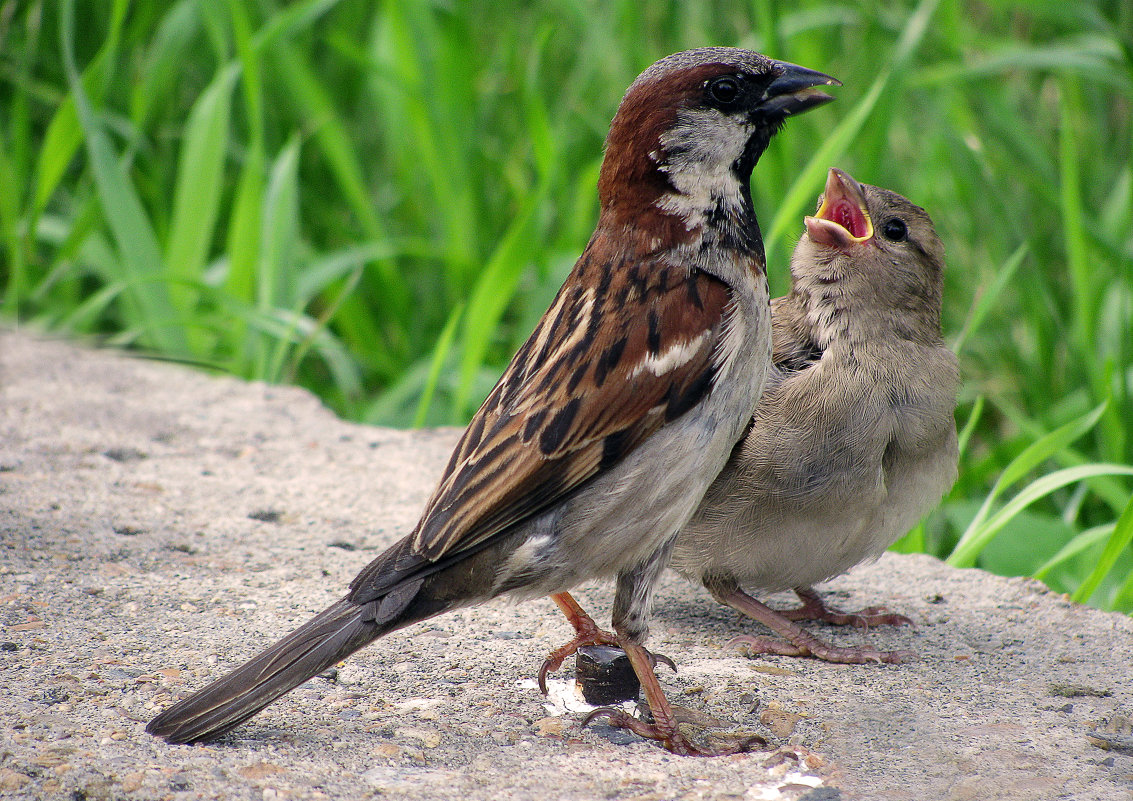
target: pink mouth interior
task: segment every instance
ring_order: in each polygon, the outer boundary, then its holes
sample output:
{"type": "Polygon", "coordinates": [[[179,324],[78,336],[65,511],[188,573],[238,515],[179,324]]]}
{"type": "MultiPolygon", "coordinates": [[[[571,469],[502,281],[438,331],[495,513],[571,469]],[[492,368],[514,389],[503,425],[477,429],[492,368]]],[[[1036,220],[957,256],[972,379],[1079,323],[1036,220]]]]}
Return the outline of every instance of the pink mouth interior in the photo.
{"type": "Polygon", "coordinates": [[[867,221],[861,210],[854,204],[845,199],[840,199],[828,208],[826,218],[842,226],[854,237],[859,239],[865,237],[868,232],[867,221]]]}

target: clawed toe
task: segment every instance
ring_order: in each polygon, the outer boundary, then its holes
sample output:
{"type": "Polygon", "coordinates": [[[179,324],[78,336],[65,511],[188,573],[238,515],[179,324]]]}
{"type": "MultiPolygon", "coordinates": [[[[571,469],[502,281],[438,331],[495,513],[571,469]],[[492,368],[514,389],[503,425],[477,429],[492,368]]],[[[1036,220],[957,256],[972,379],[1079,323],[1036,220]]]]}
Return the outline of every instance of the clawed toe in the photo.
{"type": "Polygon", "coordinates": [[[846,612],[827,605],[820,595],[812,588],[798,588],[794,591],[803,603],[797,608],[777,611],[784,617],[793,621],[807,620],[842,626],[851,626],[859,628],[867,628],[882,625],[913,625],[913,621],[906,616],[894,613],[881,606],[874,606],[862,609],[856,612],[846,612]]]}
{"type": "Polygon", "coordinates": [[[601,707],[588,714],[581,724],[582,729],[597,719],[604,717],[609,726],[626,729],[643,738],[657,741],[672,753],[683,756],[695,756],[708,757],[744,753],[766,747],[767,741],[759,736],[753,736],[728,740],[713,746],[703,746],[694,743],[673,726],[663,726],[655,722],[649,722],[636,718],[621,710],[610,707],[601,707]]]}
{"type": "Polygon", "coordinates": [[[854,612],[843,612],[833,609],[828,609],[825,614],[814,617],[805,618],[827,623],[834,625],[850,626],[863,629],[880,626],[900,626],[904,625],[913,626],[913,621],[906,616],[890,612],[883,607],[877,606],[867,608],[854,612]]]}
{"type": "MultiPolygon", "coordinates": [[[[577,653],[578,648],[589,645],[604,645],[623,650],[620,644],[615,636],[600,630],[575,637],[568,643],[549,654],[540,668],[537,679],[537,683],[540,690],[544,695],[548,694],[546,681],[549,674],[559,669],[566,658],[577,653]]],[[[677,672],[676,663],[668,657],[664,655],[646,651],[652,668],[662,664],[677,672]]]]}
{"type": "Polygon", "coordinates": [[[814,620],[843,625],[850,624],[864,627],[881,624],[912,624],[905,616],[886,612],[880,607],[867,608],[858,613],[844,613],[826,606],[818,594],[809,588],[795,589],[804,605],[791,610],[774,610],[755,599],[737,587],[713,589],[718,600],[768,627],[783,639],[745,635],[734,638],[728,643],[728,647],[742,645],[751,654],[770,654],[795,657],[812,657],[833,663],[850,664],[864,664],[870,662],[897,664],[916,659],[916,655],[909,651],[884,651],[864,646],[846,647],[835,646],[819,638],[796,623],[798,619],[814,620]]]}
{"type": "MultiPolygon", "coordinates": [[[[600,630],[596,630],[575,637],[565,645],[551,652],[544,661],[540,668],[537,679],[539,690],[545,695],[549,694],[546,681],[549,674],[559,669],[566,658],[575,654],[580,647],[588,645],[607,645],[613,647],[620,647],[616,637],[600,630]]],[[[669,659],[663,658],[665,664],[673,665],[669,659]]]]}
{"type": "Polygon", "coordinates": [[[865,664],[870,663],[899,664],[919,659],[913,651],[887,651],[861,646],[840,647],[832,645],[816,638],[804,643],[795,643],[768,637],[760,637],[748,635],[740,635],[729,641],[725,647],[739,647],[745,650],[748,655],[767,654],[796,657],[812,657],[828,662],[840,664],[865,664]]]}
{"type": "Polygon", "coordinates": [[[539,688],[547,694],[546,675],[560,667],[564,659],[586,645],[606,645],[619,647],[625,654],[645,696],[651,719],[646,721],[609,706],[599,707],[586,716],[582,724],[583,728],[598,718],[606,718],[611,726],[628,730],[641,737],[657,741],[674,754],[689,756],[716,756],[744,752],[767,743],[760,737],[734,738],[709,748],[692,743],[678,729],[674,710],[666,698],[655,674],[656,664],[664,664],[676,671],[675,663],[666,656],[649,652],[643,646],[629,638],[613,635],[601,630],[568,593],[561,593],[550,596],[574,628],[576,635],[568,644],[552,652],[543,663],[539,673],[539,688]]]}

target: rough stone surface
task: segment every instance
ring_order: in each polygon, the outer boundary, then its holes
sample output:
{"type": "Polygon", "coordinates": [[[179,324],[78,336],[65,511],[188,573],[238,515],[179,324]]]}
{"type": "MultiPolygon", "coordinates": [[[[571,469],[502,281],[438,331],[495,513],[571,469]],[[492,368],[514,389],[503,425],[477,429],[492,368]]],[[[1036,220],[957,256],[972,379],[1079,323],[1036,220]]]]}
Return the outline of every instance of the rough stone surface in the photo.
{"type": "MultiPolygon", "coordinates": [[[[714,603],[705,592],[669,576],[658,593],[652,645],[680,666],[660,674],[673,702],[732,732],[762,733],[780,750],[708,760],[675,757],[650,744],[598,726],[580,732],[581,713],[549,705],[530,682],[544,654],[567,638],[569,628],[546,600],[515,606],[502,600],[438,618],[377,642],[338,668],[336,677],[312,679],[220,743],[171,747],[144,734],[144,722],[169,702],[244,659],[339,596],[360,566],[410,529],[456,438],[457,431],[403,432],[342,423],[301,390],[248,383],[0,331],[0,795],[15,798],[224,798],[595,799],[1127,799],[1133,796],[1133,755],[1099,749],[1088,737],[1095,727],[1121,731],[1133,706],[1133,620],[1071,604],[1032,581],[951,569],[929,558],[889,556],[825,588],[846,609],[882,603],[915,619],[916,629],[820,632],[842,644],[869,638],[880,647],[914,649],[923,660],[898,666],[839,666],[782,657],[748,659],[724,646],[733,635],[756,628],[714,603]]],[[[608,617],[611,592],[602,586],[583,589],[579,598],[600,620],[608,617]]]]}

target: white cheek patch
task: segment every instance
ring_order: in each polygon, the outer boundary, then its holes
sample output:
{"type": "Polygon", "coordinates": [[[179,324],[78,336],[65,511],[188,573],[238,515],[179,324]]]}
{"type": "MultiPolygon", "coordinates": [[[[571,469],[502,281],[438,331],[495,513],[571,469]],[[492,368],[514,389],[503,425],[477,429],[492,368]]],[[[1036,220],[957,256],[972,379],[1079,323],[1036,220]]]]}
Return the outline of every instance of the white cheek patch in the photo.
{"type": "Polygon", "coordinates": [[[688,229],[702,225],[708,214],[714,211],[719,204],[736,208],[742,205],[742,188],[732,169],[733,164],[741,157],[752,134],[752,126],[738,117],[730,117],[712,108],[683,111],[673,127],[660,138],[664,158],[659,168],[666,173],[675,191],[664,195],[655,203],[660,210],[683,218],[688,229]]]}
{"type": "Polygon", "coordinates": [[[737,116],[729,116],[713,109],[697,109],[680,112],[675,125],[659,137],[669,174],[695,168],[707,172],[730,171],[731,167],[742,155],[753,132],[752,124],[737,116]]]}
{"type": "Polygon", "coordinates": [[[694,339],[682,342],[675,343],[659,354],[646,356],[634,369],[629,378],[633,378],[647,371],[658,377],[666,374],[682,366],[692,359],[702,349],[705,339],[709,336],[707,331],[694,339]]]}

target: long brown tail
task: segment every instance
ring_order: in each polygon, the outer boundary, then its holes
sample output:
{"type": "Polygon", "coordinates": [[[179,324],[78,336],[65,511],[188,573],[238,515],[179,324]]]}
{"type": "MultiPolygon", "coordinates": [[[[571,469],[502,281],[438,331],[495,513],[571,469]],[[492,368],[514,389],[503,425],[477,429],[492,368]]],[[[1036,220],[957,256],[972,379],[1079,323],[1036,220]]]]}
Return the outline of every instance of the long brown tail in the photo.
{"type": "Polygon", "coordinates": [[[365,619],[366,607],[343,598],[260,654],[188,698],[165,710],[147,725],[146,731],[174,743],[188,743],[216,738],[239,725],[287,692],[391,630],[391,626],[365,619]]]}
{"type": "Polygon", "coordinates": [[[506,536],[433,563],[417,554],[409,537],[395,544],[369,564],[352,583],[349,594],[251,660],[156,716],[145,730],[172,743],[189,743],[215,738],[235,728],[287,692],[385,634],[460,606],[485,600],[498,593],[490,579],[503,554],[515,547],[506,536]]]}

